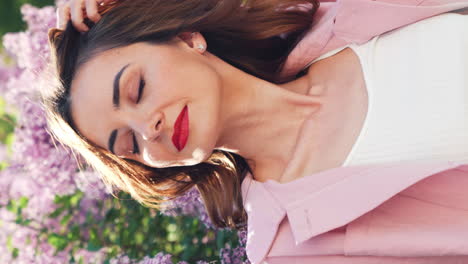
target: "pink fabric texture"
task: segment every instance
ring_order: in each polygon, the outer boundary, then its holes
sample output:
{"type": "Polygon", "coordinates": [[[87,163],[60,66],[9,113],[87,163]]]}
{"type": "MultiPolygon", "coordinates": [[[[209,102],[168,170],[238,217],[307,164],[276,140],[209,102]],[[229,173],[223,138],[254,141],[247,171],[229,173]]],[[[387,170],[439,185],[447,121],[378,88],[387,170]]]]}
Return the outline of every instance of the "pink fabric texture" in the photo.
{"type": "Polygon", "coordinates": [[[312,263],[314,259],[322,263],[335,263],[335,258],[345,264],[350,263],[425,263],[429,257],[436,257],[445,261],[440,263],[468,263],[468,172],[468,165],[448,161],[439,163],[408,162],[380,165],[357,166],[336,168],[324,171],[283,184],[270,180],[262,183],[254,180],[249,173],[242,183],[243,196],[245,200],[245,208],[249,216],[248,225],[247,254],[251,263],[268,263],[273,260],[291,258],[292,263],[312,263]],[[337,258],[355,256],[361,258],[337,258]],[[444,262],[451,259],[456,262],[444,262]],[[385,262],[371,262],[381,260],[385,262]]]}
{"type": "MultiPolygon", "coordinates": [[[[468,264],[468,182],[468,165],[451,161],[441,162],[403,162],[398,163],[335,168],[317,173],[283,184],[270,180],[262,183],[254,180],[249,173],[242,183],[242,193],[248,217],[247,255],[252,264],[262,263],[377,264],[436,264],[468,264]]],[[[335,2],[322,3],[314,25],[288,58],[282,77],[294,75],[310,62],[324,53],[350,43],[362,43],[375,36],[437,14],[468,7],[468,0],[339,0],[335,2]]]]}

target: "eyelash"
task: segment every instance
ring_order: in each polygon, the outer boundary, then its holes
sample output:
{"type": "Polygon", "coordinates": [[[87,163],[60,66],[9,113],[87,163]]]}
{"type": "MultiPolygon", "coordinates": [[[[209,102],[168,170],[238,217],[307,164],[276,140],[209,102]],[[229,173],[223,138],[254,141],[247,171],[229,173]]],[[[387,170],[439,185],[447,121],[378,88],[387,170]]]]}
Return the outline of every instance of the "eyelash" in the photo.
{"type": "Polygon", "coordinates": [[[133,147],[132,154],[139,154],[139,148],[137,143],[135,134],[133,130],[132,129],[131,134],[133,142],[133,147]]]}
{"type": "Polygon", "coordinates": [[[145,86],[145,81],[142,77],[140,80],[140,84],[139,86],[137,98],[136,103],[139,103],[140,100],[143,92],[143,90],[145,86]]]}
{"type": "MultiPolygon", "coordinates": [[[[132,129],[131,134],[131,135],[133,143],[133,150],[130,152],[135,155],[135,154],[139,154],[139,148],[136,140],[136,136],[134,131],[132,129]]],[[[141,78],[140,81],[136,103],[138,104],[141,98],[142,94],[145,84],[145,82],[143,78],[141,78]]]]}

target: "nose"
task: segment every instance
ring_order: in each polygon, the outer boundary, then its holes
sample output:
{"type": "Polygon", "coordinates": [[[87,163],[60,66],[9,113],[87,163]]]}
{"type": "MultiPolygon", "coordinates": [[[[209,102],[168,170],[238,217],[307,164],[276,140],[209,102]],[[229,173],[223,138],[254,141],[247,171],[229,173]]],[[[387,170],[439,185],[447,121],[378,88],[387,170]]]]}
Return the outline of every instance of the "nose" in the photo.
{"type": "Polygon", "coordinates": [[[164,126],[164,119],[162,115],[160,114],[155,114],[146,119],[143,119],[138,122],[134,122],[132,126],[133,126],[132,130],[134,130],[142,136],[143,140],[148,141],[152,141],[159,137],[161,133],[164,126]]]}

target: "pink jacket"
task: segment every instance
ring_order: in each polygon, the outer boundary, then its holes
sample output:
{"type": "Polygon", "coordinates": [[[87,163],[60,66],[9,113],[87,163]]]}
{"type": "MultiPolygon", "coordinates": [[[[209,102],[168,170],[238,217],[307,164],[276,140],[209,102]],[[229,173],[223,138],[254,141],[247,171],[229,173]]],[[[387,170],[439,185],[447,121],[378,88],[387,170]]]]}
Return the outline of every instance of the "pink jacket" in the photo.
{"type": "MultiPolygon", "coordinates": [[[[242,193],[248,218],[247,256],[252,263],[273,263],[364,264],[468,264],[468,165],[451,161],[439,162],[401,162],[397,163],[335,168],[317,173],[283,184],[270,180],[262,183],[254,180],[249,174],[242,183],[242,193]]],[[[468,7],[468,0],[339,0],[334,3],[322,3],[316,24],[291,54],[283,73],[295,74],[311,61],[323,53],[351,42],[361,43],[377,35],[437,14],[468,7]]]]}
{"type": "Polygon", "coordinates": [[[242,183],[242,191],[248,216],[248,235],[246,249],[248,258],[253,264],[262,263],[275,263],[359,264],[468,264],[468,166],[448,161],[436,163],[425,163],[405,162],[381,165],[342,167],[324,171],[283,184],[269,179],[264,183],[253,180],[250,173],[242,183]]]}

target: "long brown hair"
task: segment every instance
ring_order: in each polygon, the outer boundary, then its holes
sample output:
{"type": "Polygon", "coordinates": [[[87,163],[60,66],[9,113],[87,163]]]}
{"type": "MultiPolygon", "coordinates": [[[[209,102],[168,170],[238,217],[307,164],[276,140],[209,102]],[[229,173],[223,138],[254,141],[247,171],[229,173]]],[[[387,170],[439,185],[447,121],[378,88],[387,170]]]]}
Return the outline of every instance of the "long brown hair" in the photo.
{"type": "Polygon", "coordinates": [[[288,54],[300,39],[303,32],[311,26],[313,15],[318,7],[317,0],[300,0],[294,1],[272,0],[119,0],[110,5],[100,7],[101,20],[95,24],[86,19],[85,23],[91,28],[88,32],[80,33],[69,22],[64,30],[54,28],[49,31],[49,42],[52,53],[52,63],[56,77],[56,83],[43,97],[51,133],[61,142],[76,151],[101,174],[104,183],[131,194],[134,199],[146,206],[161,209],[165,201],[176,198],[194,186],[199,190],[210,218],[215,226],[237,228],[246,224],[247,217],[243,207],[240,186],[246,174],[252,171],[245,159],[236,154],[215,149],[209,159],[197,165],[165,168],[152,168],[131,160],[125,160],[117,157],[108,151],[95,145],[77,131],[71,117],[69,96],[71,83],[77,69],[96,55],[104,51],[138,42],[161,43],[168,42],[182,32],[201,32],[208,44],[208,51],[244,71],[263,79],[273,82],[288,54]],[[309,8],[298,8],[299,4],[309,8]]]}

